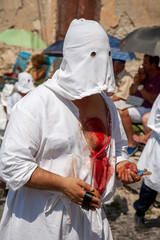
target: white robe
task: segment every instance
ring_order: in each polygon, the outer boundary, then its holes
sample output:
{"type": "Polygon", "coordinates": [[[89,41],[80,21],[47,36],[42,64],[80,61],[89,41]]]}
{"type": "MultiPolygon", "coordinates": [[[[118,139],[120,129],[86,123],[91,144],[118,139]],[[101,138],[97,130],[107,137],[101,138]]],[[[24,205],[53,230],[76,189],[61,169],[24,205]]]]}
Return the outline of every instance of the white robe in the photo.
{"type": "Polygon", "coordinates": [[[92,185],[92,175],[90,155],[79,119],[79,113],[77,108],[71,100],[78,99],[97,93],[101,93],[110,111],[111,117],[111,142],[108,154],[109,162],[107,183],[106,188],[101,197],[102,203],[107,201],[113,196],[116,186],[115,165],[120,161],[127,160],[127,156],[126,152],[127,142],[120,118],[113,103],[101,90],[106,89],[109,94],[114,88],[114,82],[111,56],[108,42],[108,38],[104,30],[95,21],[75,20],[71,23],[64,45],[64,58],[60,68],[51,79],[31,92],[15,105],[12,112],[3,141],[0,158],[0,176],[7,184],[10,190],[7,199],[1,223],[0,236],[0,240],[25,240],[32,239],[45,240],[89,240],[111,240],[112,236],[108,222],[104,212],[101,208],[95,211],[87,211],[83,209],[78,205],[72,202],[61,192],[33,189],[24,186],[38,165],[41,168],[65,177],[77,177],[92,185]],[[94,50],[96,54],[94,57],[90,55],[94,50]]]}
{"type": "Polygon", "coordinates": [[[8,120],[10,118],[11,110],[16,103],[22,98],[21,94],[17,92],[14,92],[9,98],[7,102],[7,108],[8,120]]]}
{"type": "MultiPolygon", "coordinates": [[[[76,240],[81,239],[112,239],[107,219],[101,209],[95,212],[83,210],[80,206],[70,202],[62,193],[32,189],[24,186],[37,166],[60,175],[68,177],[78,177],[91,184],[92,183],[89,153],[85,139],[78,118],[78,110],[72,102],[56,94],[44,85],[39,87],[25,97],[17,103],[11,116],[6,132],[1,152],[1,159],[0,170],[2,179],[6,181],[9,188],[10,189],[6,203],[1,225],[0,240],[12,240],[16,235],[16,240],[43,239],[48,240],[54,238],[54,240],[67,239],[72,239],[76,240]]],[[[102,202],[109,200],[113,195],[115,188],[115,173],[114,169],[117,162],[127,159],[125,148],[127,144],[126,137],[116,110],[111,100],[103,94],[103,96],[106,100],[111,113],[112,131],[112,149],[110,158],[113,168],[113,174],[104,193],[101,197],[102,202]]]]}
{"type": "Polygon", "coordinates": [[[156,191],[160,192],[160,144],[160,94],[159,94],[151,110],[150,116],[148,122],[148,127],[152,129],[152,134],[147,142],[147,143],[143,151],[138,163],[138,168],[141,169],[147,168],[147,170],[152,172],[152,175],[146,176],[144,177],[144,181],[147,186],[156,191]]]}

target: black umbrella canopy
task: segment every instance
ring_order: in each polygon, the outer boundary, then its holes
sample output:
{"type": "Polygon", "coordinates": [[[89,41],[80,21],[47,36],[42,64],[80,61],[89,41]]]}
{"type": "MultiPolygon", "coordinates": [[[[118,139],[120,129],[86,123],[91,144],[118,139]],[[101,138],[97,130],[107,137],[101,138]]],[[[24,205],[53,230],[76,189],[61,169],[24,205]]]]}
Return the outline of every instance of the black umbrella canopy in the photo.
{"type": "Polygon", "coordinates": [[[43,55],[44,54],[51,56],[59,57],[63,57],[63,46],[64,40],[60,40],[56,42],[51,45],[43,51],[43,55]]]}
{"type": "Polygon", "coordinates": [[[152,26],[154,27],[139,28],[130,33],[123,39],[121,41],[119,45],[121,51],[130,51],[142,53],[154,56],[160,56],[160,26],[152,26]]]}

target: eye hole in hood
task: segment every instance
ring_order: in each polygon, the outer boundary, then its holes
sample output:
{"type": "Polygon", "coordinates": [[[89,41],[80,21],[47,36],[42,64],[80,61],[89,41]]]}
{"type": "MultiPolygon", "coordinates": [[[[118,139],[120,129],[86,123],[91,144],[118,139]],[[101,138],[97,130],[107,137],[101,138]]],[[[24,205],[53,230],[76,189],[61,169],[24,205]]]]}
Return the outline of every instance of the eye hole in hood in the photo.
{"type": "Polygon", "coordinates": [[[92,52],[90,55],[91,57],[95,57],[96,56],[96,52],[92,52]]]}

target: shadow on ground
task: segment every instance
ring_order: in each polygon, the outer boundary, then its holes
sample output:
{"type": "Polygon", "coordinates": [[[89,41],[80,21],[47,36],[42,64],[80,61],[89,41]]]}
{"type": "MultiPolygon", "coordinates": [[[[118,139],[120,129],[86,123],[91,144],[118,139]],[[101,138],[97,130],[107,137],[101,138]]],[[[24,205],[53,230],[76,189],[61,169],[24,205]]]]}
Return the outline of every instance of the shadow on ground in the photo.
{"type": "Polygon", "coordinates": [[[146,219],[145,224],[146,222],[146,227],[149,228],[156,228],[154,227],[159,228],[160,228],[160,215],[158,218],[154,219],[146,219]]]}
{"type": "Polygon", "coordinates": [[[127,199],[123,197],[122,199],[119,195],[116,195],[115,199],[113,200],[115,201],[109,204],[105,204],[104,207],[105,212],[107,216],[107,219],[113,221],[115,221],[121,214],[122,212],[125,215],[127,215],[128,210],[127,199]]]}

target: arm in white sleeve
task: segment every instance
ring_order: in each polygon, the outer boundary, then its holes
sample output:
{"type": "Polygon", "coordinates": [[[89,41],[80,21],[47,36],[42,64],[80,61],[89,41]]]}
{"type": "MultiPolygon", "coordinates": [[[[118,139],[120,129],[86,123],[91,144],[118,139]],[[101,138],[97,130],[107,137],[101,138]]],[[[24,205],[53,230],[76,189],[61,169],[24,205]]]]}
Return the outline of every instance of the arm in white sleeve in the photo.
{"type": "Polygon", "coordinates": [[[10,96],[7,102],[7,110],[8,120],[10,118],[11,110],[13,106],[12,99],[12,97],[10,96]]]}
{"type": "Polygon", "coordinates": [[[115,139],[116,162],[117,163],[121,161],[126,160],[128,161],[128,156],[127,151],[128,143],[126,135],[122,124],[121,119],[117,110],[115,107],[116,106],[112,106],[114,107],[114,112],[112,124],[113,124],[113,134],[112,138],[115,139]]]}
{"type": "Polygon", "coordinates": [[[157,133],[160,138],[160,94],[159,94],[154,103],[152,107],[148,121],[148,127],[152,129],[153,131],[157,133]]]}
{"type": "Polygon", "coordinates": [[[115,142],[115,150],[116,156],[115,154],[116,163],[121,162],[119,161],[127,160],[128,162],[128,156],[127,152],[128,142],[124,129],[122,124],[121,119],[117,110],[114,104],[111,99],[104,94],[104,98],[105,98],[110,110],[111,115],[112,129],[112,138],[115,142]]]}
{"type": "Polygon", "coordinates": [[[23,109],[21,109],[17,105],[12,113],[10,120],[7,127],[2,145],[0,156],[0,176],[6,183],[9,188],[14,191],[23,186],[30,178],[33,172],[37,167],[36,159],[35,157],[39,147],[40,137],[41,132],[34,119],[31,114],[23,109]]]}

